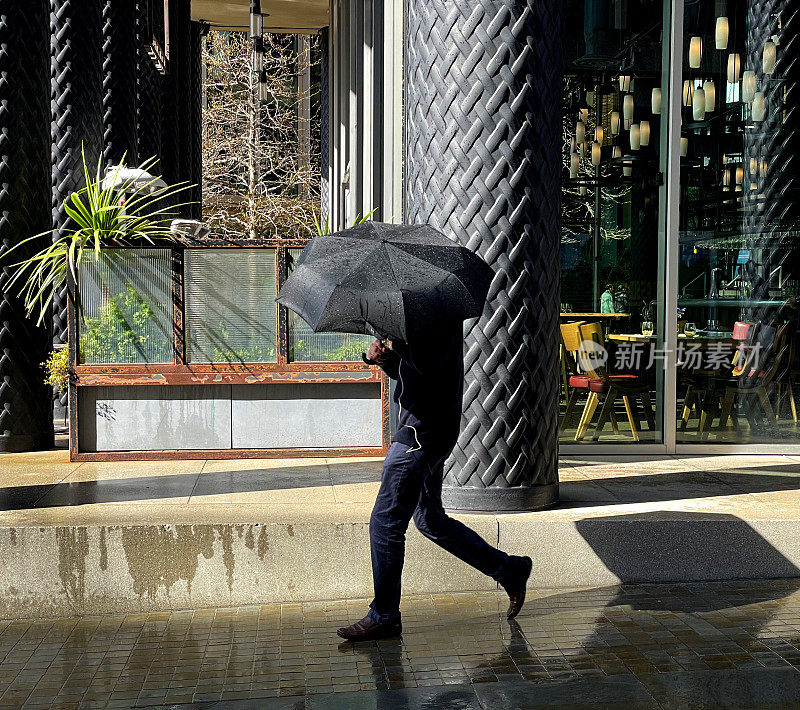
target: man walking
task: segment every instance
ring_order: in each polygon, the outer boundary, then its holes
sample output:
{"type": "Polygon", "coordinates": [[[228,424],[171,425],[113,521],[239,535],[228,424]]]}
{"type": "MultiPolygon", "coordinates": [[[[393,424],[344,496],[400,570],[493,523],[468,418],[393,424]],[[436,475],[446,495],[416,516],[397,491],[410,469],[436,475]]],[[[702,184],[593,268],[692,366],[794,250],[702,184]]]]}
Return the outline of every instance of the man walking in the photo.
{"type": "Polygon", "coordinates": [[[371,344],[365,361],[377,364],[393,379],[398,380],[394,398],[399,405],[399,426],[383,466],[381,485],[370,520],[370,534],[374,595],[368,615],[355,624],[338,630],[338,636],[350,640],[378,639],[399,635],[402,631],[400,610],[401,580],[405,549],[405,534],[411,517],[422,534],[460,559],[497,581],[509,595],[508,619],[515,617],[524,604],[526,585],[533,564],[529,557],[511,556],[491,546],[467,526],[447,516],[441,501],[443,465],[456,443],[460,426],[464,377],[462,347],[463,338],[461,321],[432,325],[406,343],[393,342],[391,348],[377,340],[371,344]]]}

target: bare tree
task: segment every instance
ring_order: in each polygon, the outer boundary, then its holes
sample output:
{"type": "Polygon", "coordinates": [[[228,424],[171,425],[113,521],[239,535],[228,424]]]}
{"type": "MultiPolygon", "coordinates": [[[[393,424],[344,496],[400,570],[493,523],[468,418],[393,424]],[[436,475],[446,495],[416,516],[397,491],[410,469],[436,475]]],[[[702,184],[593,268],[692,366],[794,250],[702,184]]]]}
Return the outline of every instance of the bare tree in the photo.
{"type": "Polygon", "coordinates": [[[208,76],[204,87],[206,99],[203,114],[203,170],[204,218],[218,236],[258,239],[267,236],[293,236],[312,233],[319,192],[319,160],[301,160],[298,138],[298,119],[300,102],[309,98],[298,91],[298,78],[310,64],[315,43],[296,43],[292,35],[264,34],[266,83],[260,86],[258,77],[252,68],[252,44],[245,33],[212,31],[203,47],[208,76]],[[306,49],[298,55],[297,46],[306,49]]]}

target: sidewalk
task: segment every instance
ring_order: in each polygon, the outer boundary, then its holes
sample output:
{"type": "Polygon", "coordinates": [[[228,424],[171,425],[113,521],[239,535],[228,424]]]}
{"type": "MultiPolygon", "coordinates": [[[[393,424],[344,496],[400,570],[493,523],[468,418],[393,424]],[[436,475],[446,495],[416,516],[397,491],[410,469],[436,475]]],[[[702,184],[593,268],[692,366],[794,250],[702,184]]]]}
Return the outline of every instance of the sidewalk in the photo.
{"type": "Polygon", "coordinates": [[[116,708],[149,707],[281,710],[504,710],[514,708],[648,709],[653,708],[787,708],[800,706],[800,580],[773,580],[766,582],[711,583],[688,585],[636,585],[557,590],[533,589],[517,623],[504,620],[505,595],[494,592],[414,596],[403,599],[404,631],[403,639],[355,644],[341,643],[334,630],[361,617],[368,600],[272,605],[0,623],[0,708],[116,708]]]}
{"type": "MultiPolygon", "coordinates": [[[[333,459],[69,463],[64,451],[0,456],[0,618],[55,617],[102,613],[146,613],[180,609],[365,597],[371,592],[368,521],[380,474],[379,460],[333,459]]],[[[561,463],[561,503],[554,509],[533,513],[459,516],[494,545],[516,554],[529,554],[534,560],[533,587],[600,587],[622,583],[800,577],[800,459],[788,456],[632,456],[564,458],[561,463]]],[[[411,527],[403,588],[411,594],[493,590],[492,582],[426,541],[411,527]]]]}

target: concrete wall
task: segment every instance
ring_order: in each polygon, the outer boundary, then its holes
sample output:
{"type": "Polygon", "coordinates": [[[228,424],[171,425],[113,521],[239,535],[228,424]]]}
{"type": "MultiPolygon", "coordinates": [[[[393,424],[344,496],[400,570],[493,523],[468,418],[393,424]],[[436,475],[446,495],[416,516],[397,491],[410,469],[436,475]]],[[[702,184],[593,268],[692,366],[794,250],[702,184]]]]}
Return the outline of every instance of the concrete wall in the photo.
{"type": "MultiPolygon", "coordinates": [[[[0,528],[0,618],[12,618],[222,606],[278,602],[370,597],[372,592],[367,513],[348,520],[342,518],[252,523],[107,525],[0,528]]],[[[795,520],[743,520],[731,515],[656,512],[580,519],[544,519],[536,514],[459,516],[492,544],[514,554],[529,554],[534,561],[530,587],[543,588],[614,585],[623,582],[658,582],[790,577],[800,576],[800,523],[795,520]]],[[[409,532],[403,590],[405,594],[493,589],[493,582],[423,538],[413,527],[409,532]]]]}
{"type": "Polygon", "coordinates": [[[308,384],[104,387],[81,388],[79,406],[79,435],[81,451],[113,451],[136,450],[319,447],[331,448],[381,446],[381,408],[380,385],[372,383],[308,384]]]}

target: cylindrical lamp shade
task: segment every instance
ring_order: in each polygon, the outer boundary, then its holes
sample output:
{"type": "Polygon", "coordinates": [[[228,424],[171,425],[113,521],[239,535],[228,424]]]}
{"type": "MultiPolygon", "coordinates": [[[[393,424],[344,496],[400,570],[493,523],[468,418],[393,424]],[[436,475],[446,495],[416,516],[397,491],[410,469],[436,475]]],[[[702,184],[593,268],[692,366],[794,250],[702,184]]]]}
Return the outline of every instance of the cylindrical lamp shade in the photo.
{"type": "Polygon", "coordinates": [[[581,159],[584,159],[586,157],[587,149],[587,143],[585,140],[579,144],[579,154],[581,159]]]}
{"type": "Polygon", "coordinates": [[[768,40],[764,45],[762,63],[763,73],[768,75],[774,73],[776,65],[777,56],[776,45],[772,40],[768,40]]]}
{"type": "Polygon", "coordinates": [[[634,99],[632,95],[625,95],[623,102],[623,117],[625,121],[625,127],[627,128],[633,120],[634,112],[634,99]]]}
{"type": "Polygon", "coordinates": [[[584,124],[588,122],[589,111],[588,108],[581,108],[579,111],[579,121],[583,122],[584,124]]]}
{"type": "Polygon", "coordinates": [[[741,98],[744,103],[751,103],[755,97],[756,89],[756,77],[754,72],[750,70],[745,70],[742,76],[741,98]]]}
{"type": "Polygon", "coordinates": [[[599,125],[595,127],[595,141],[602,144],[604,137],[604,131],[603,126],[599,125]]]}
{"type": "Polygon", "coordinates": [[[693,91],[692,105],[693,119],[696,121],[703,121],[705,118],[706,109],[705,100],[705,93],[703,87],[698,87],[693,91]]]}
{"type": "Polygon", "coordinates": [[[611,134],[615,136],[619,134],[620,130],[620,115],[618,111],[612,111],[610,118],[610,126],[611,134]]]}
{"type": "MultiPolygon", "coordinates": [[[[627,177],[632,176],[633,166],[632,161],[626,160],[623,163],[623,175],[627,177]]],[[[625,157],[631,157],[630,155],[625,157]]]]}
{"type": "Polygon", "coordinates": [[[577,153],[573,152],[570,157],[570,178],[576,178],[578,174],[580,159],[579,155],[577,153]]]}
{"type": "Polygon", "coordinates": [[[743,168],[741,167],[737,167],[735,171],[735,179],[736,185],[741,185],[743,181],[744,173],[743,168]]]}
{"type": "Polygon", "coordinates": [[[758,159],[752,156],[749,161],[749,171],[751,175],[756,175],[758,168],[758,159]]]}
{"type": "Polygon", "coordinates": [[[715,47],[719,50],[726,49],[728,45],[729,29],[729,25],[728,18],[725,16],[717,17],[715,31],[715,47]]]}
{"type": "Polygon", "coordinates": [[[640,128],[639,124],[632,124],[630,127],[630,146],[633,151],[639,150],[641,143],[640,128]]]}
{"type": "Polygon", "coordinates": [[[730,185],[731,179],[730,170],[726,168],[723,172],[723,176],[722,181],[723,187],[729,187],[730,185]]]}
{"type": "Polygon", "coordinates": [[[754,121],[761,122],[765,120],[766,116],[766,104],[764,92],[755,92],[755,94],[752,103],[752,117],[754,121]]]}
{"type": "Polygon", "coordinates": [[[680,142],[680,153],[681,157],[686,157],[688,154],[688,144],[689,142],[687,137],[681,137],[680,142]]]}
{"type": "Polygon", "coordinates": [[[582,196],[586,196],[587,194],[587,188],[585,185],[581,185],[579,188],[579,194],[582,196]]]}
{"type": "Polygon", "coordinates": [[[690,68],[699,68],[702,60],[702,53],[703,41],[701,36],[693,36],[690,41],[689,50],[689,64],[690,68]]]}
{"type": "Polygon", "coordinates": [[[733,84],[737,83],[739,80],[741,68],[741,57],[739,53],[732,53],[728,55],[727,70],[727,79],[728,83],[733,84]]]}
{"type": "Polygon", "coordinates": [[[639,122],[640,136],[640,145],[645,146],[649,146],[650,136],[650,124],[648,120],[643,120],[639,122]]]}
{"type": "Polygon", "coordinates": [[[651,110],[654,115],[658,115],[661,113],[662,97],[662,93],[661,88],[652,88],[651,101],[651,110]]]}
{"type": "Polygon", "coordinates": [[[575,134],[577,143],[580,144],[585,141],[585,123],[582,121],[578,121],[576,125],[576,130],[575,134]]]}
{"type": "Polygon", "coordinates": [[[621,147],[619,146],[614,146],[612,150],[612,158],[620,158],[622,155],[621,147]]]}
{"type": "Polygon", "coordinates": [[[589,107],[594,107],[595,105],[595,92],[593,91],[587,91],[586,96],[586,100],[589,107]]]}
{"type": "Polygon", "coordinates": [[[713,112],[716,108],[716,98],[715,85],[713,80],[708,80],[703,83],[703,88],[705,95],[705,107],[706,113],[713,112]]]}
{"type": "Polygon", "coordinates": [[[619,75],[619,87],[621,92],[626,92],[630,91],[631,77],[630,75],[619,75]]]}
{"type": "Polygon", "coordinates": [[[766,159],[761,159],[759,166],[759,174],[761,178],[766,177],[768,168],[768,164],[766,159]]]}
{"type": "Polygon", "coordinates": [[[683,105],[688,107],[692,106],[692,103],[694,91],[694,84],[692,80],[685,80],[683,86],[682,97],[683,105]]]}
{"type": "Polygon", "coordinates": [[[592,164],[596,166],[600,165],[601,159],[601,144],[597,141],[592,142],[591,157],[592,164]]]}

